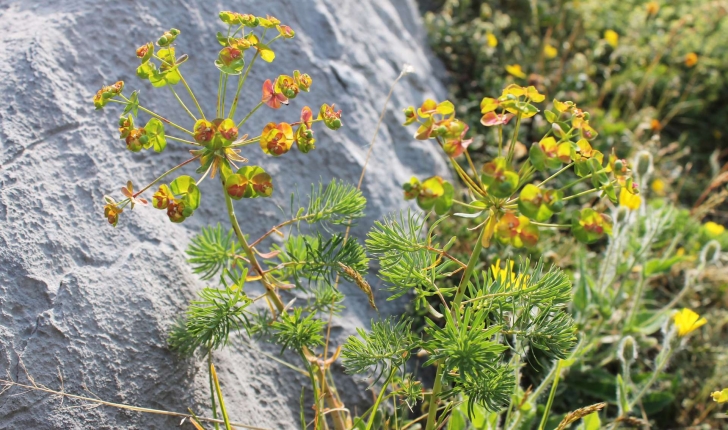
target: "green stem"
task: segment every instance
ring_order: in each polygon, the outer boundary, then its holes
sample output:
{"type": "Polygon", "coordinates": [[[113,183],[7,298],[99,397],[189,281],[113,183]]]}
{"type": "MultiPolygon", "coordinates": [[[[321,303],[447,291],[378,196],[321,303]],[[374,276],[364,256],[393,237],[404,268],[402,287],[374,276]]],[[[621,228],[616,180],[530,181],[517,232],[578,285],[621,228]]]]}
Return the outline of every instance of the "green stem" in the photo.
{"type": "Polygon", "coordinates": [[[575,163],[571,162],[561,169],[552,175],[541,182],[537,187],[541,187],[558,176],[562,173],[570,168],[575,163]]]}
{"type": "Polygon", "coordinates": [[[452,306],[453,312],[455,312],[459,308],[471,277],[477,263],[479,261],[480,253],[482,249],[482,241],[487,225],[490,221],[486,221],[483,226],[478,237],[458,287],[452,306]]]}
{"type": "Polygon", "coordinates": [[[391,372],[384,384],[372,408],[372,412],[370,415],[366,428],[366,430],[371,430],[376,416],[376,413],[380,404],[381,403],[387,388],[391,381],[396,371],[396,367],[393,367],[391,372]]]}
{"type": "Polygon", "coordinates": [[[570,228],[573,226],[570,224],[555,224],[543,223],[532,221],[529,223],[538,226],[552,228],[570,228]]]}
{"type": "Polygon", "coordinates": [[[556,367],[556,372],[547,403],[539,426],[539,430],[544,430],[550,410],[552,406],[556,391],[560,378],[560,373],[562,362],[562,360],[559,360],[556,367]]]}
{"type": "Polygon", "coordinates": [[[214,383],[218,398],[221,411],[223,418],[225,424],[226,430],[232,430],[228,416],[225,406],[223,397],[220,385],[217,376],[214,365],[210,363],[210,370],[213,377],[214,383]]]}
{"type": "Polygon", "coordinates": [[[515,151],[515,146],[519,132],[522,116],[523,115],[519,112],[516,123],[514,131],[508,151],[507,159],[508,163],[512,162],[515,151]]]}
{"type": "Polygon", "coordinates": [[[577,198],[581,196],[589,194],[600,190],[596,188],[592,189],[588,190],[569,196],[562,199],[562,201],[566,201],[577,198]]]}
{"type": "Polygon", "coordinates": [[[152,182],[142,189],[133,195],[135,198],[153,186],[166,176],[172,173],[178,169],[200,158],[200,156],[196,156],[170,169],[164,173],[152,182]]]}
{"type": "MultiPolygon", "coordinates": [[[[173,122],[150,110],[138,104],[138,109],[143,111],[152,116],[190,135],[194,135],[194,133],[178,125],[173,122]]],[[[130,103],[124,102],[119,100],[111,99],[108,101],[126,105],[130,103]]]]}
{"type": "Polygon", "coordinates": [[[188,144],[198,146],[203,146],[196,142],[179,138],[173,136],[167,135],[165,135],[166,138],[188,144]]]}
{"type": "Polygon", "coordinates": [[[444,365],[438,362],[438,366],[432,391],[430,398],[430,401],[428,413],[428,417],[426,425],[425,430],[434,430],[436,424],[437,418],[438,401],[437,397],[442,388],[442,384],[441,382],[444,365]]]}
{"type": "Polygon", "coordinates": [[[284,305],[279,296],[276,294],[275,289],[270,283],[265,272],[260,265],[258,261],[255,253],[248,243],[241,229],[236,216],[231,198],[225,191],[223,185],[223,192],[225,197],[228,215],[234,231],[241,247],[244,251],[254,270],[261,277],[261,281],[265,287],[267,296],[273,303],[279,312],[283,312],[284,305]]]}
{"type": "Polygon", "coordinates": [[[238,124],[237,127],[239,130],[245,122],[251,117],[253,113],[257,111],[263,104],[263,102],[261,102],[253,108],[238,124]]]}
{"type": "MultiPolygon", "coordinates": [[[[482,241],[488,221],[485,222],[481,230],[464,272],[459,285],[457,292],[453,301],[451,311],[456,313],[459,308],[468,284],[479,259],[482,248],[482,241]]],[[[437,373],[433,387],[430,402],[426,430],[433,430],[436,423],[437,401],[437,397],[441,391],[442,381],[443,363],[438,363],[437,373]]]]}
{"type": "Polygon", "coordinates": [[[168,85],[167,87],[171,90],[173,94],[180,104],[184,109],[192,118],[195,122],[197,119],[187,107],[178,95],[174,89],[172,85],[168,85]]]}
{"type": "Polygon", "coordinates": [[[220,118],[224,116],[226,100],[227,86],[229,74],[224,74],[222,93],[221,108],[220,118]]]}
{"type": "Polygon", "coordinates": [[[177,70],[180,76],[180,78],[183,84],[187,90],[191,98],[195,104],[201,115],[203,119],[206,119],[202,109],[198,101],[190,87],[182,75],[181,70],[177,69],[179,70],[177,70]]]}
{"type": "MultiPolygon", "coordinates": [[[[218,418],[217,413],[217,408],[215,398],[215,386],[213,378],[212,367],[213,366],[212,361],[212,353],[211,349],[208,353],[208,361],[209,381],[211,393],[211,405],[213,418],[216,419],[218,418]]],[[[219,430],[219,426],[217,422],[215,422],[214,425],[215,430],[219,430]]]]}
{"type": "Polygon", "coordinates": [[[640,272],[640,276],[634,296],[634,302],[627,316],[626,323],[624,326],[624,328],[630,327],[634,317],[639,307],[641,299],[643,292],[644,285],[646,280],[645,276],[644,269],[640,272]]]}
{"type": "MultiPolygon", "coordinates": [[[[320,404],[320,397],[315,375],[312,369],[312,365],[308,364],[307,369],[308,367],[309,376],[311,380],[314,397],[315,407],[315,412],[316,420],[314,426],[314,430],[324,429],[324,415],[321,413],[323,409],[320,404]]],[[[303,356],[303,352],[299,354],[303,356]]]]}
{"type": "Polygon", "coordinates": [[[248,66],[244,75],[240,78],[234,99],[232,104],[231,109],[227,117],[232,119],[236,111],[238,104],[239,100],[239,96],[242,88],[252,67],[259,55],[259,52],[256,52],[251,62],[248,66]]]}

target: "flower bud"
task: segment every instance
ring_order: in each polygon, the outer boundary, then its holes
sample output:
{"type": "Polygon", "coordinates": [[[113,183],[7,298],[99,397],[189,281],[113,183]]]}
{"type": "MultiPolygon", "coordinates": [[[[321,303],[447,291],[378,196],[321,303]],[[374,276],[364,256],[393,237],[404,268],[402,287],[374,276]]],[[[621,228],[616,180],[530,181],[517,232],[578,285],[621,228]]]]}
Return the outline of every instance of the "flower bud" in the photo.
{"type": "Polygon", "coordinates": [[[185,213],[185,206],[183,201],[178,200],[174,199],[174,200],[168,202],[167,210],[167,214],[171,222],[177,223],[181,223],[186,218],[185,213]]]}
{"type": "Polygon", "coordinates": [[[127,149],[133,152],[139,152],[143,148],[145,144],[142,140],[143,135],[145,137],[146,132],[143,128],[139,127],[130,131],[127,137],[125,138],[127,149]]]}
{"type": "Polygon", "coordinates": [[[158,191],[153,195],[152,202],[153,207],[159,209],[167,209],[170,202],[174,197],[169,189],[168,185],[162,184],[158,191]]]}
{"type": "Polygon", "coordinates": [[[626,366],[631,365],[636,359],[638,355],[637,345],[635,339],[631,336],[625,336],[620,342],[618,346],[618,357],[621,362],[626,366]]]}
{"type": "Polygon", "coordinates": [[[307,74],[301,74],[297,69],[293,73],[293,77],[296,84],[300,90],[305,92],[309,92],[310,86],[312,85],[312,81],[311,77],[307,74]]]}
{"type": "Polygon", "coordinates": [[[146,63],[153,56],[154,52],[154,43],[150,42],[146,44],[139,47],[136,51],[137,57],[141,59],[142,64],[146,63]]]}
{"type": "Polygon", "coordinates": [[[180,31],[173,28],[163,34],[157,41],[157,45],[161,47],[165,47],[173,43],[176,38],[180,33],[180,31]]]}
{"type": "Polygon", "coordinates": [[[279,33],[283,38],[290,39],[294,37],[295,33],[293,29],[289,26],[285,25],[281,25],[277,26],[279,33]]]}
{"type": "Polygon", "coordinates": [[[700,260],[702,264],[708,264],[717,262],[720,256],[721,251],[721,247],[720,243],[716,240],[712,240],[705,244],[701,252],[700,256],[700,260]]]}
{"type": "Polygon", "coordinates": [[[643,150],[636,154],[635,163],[637,172],[641,177],[647,174],[652,171],[653,165],[653,159],[652,154],[648,152],[643,150]]]}
{"type": "Polygon", "coordinates": [[[119,214],[123,212],[123,209],[119,208],[115,203],[110,203],[104,206],[104,215],[109,223],[110,224],[115,227],[117,225],[118,221],[119,214]]]}
{"type": "Polygon", "coordinates": [[[253,15],[249,14],[241,14],[240,17],[241,23],[247,27],[256,27],[258,26],[260,22],[258,18],[253,15]]]}
{"type": "Polygon", "coordinates": [[[558,123],[555,122],[551,124],[553,130],[556,135],[563,138],[565,135],[564,131],[563,130],[558,123]]]}

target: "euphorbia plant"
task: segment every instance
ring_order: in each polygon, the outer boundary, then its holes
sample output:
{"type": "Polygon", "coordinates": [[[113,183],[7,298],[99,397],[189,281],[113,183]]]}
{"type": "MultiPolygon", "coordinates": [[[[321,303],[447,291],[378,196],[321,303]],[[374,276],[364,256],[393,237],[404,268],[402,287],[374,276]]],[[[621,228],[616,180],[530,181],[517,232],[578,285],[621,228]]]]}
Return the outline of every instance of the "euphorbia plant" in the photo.
{"type": "MultiPolygon", "coordinates": [[[[599,194],[607,200],[618,203],[618,191],[635,197],[640,189],[633,183],[628,161],[606,156],[591,146],[598,133],[589,124],[589,115],[571,102],[553,101],[553,109],[543,113],[552,126],[546,135],[518,158],[518,137],[521,121],[540,112],[536,105],[546,98],[534,88],[509,85],[498,98],[484,98],[481,103],[482,125],[494,131],[493,157],[477,169],[468,152],[468,126],[456,117],[453,103],[427,100],[418,108],[405,108],[405,125],[418,123],[415,139],[435,141],[447,155],[470,201],[460,201],[453,185],[437,175],[420,181],[414,178],[403,186],[405,199],[415,199],[422,209],[443,216],[456,204],[470,211],[454,215],[474,220],[472,229],[479,231],[467,262],[462,262],[448,252],[458,238],[437,238],[438,219],[428,231],[424,229],[426,219],[410,213],[377,223],[367,239],[367,249],[380,260],[380,277],[388,283],[395,298],[414,291],[415,307],[427,310],[424,338],[410,336],[408,322],[374,324],[371,333],[360,332],[362,339],[352,338],[344,349],[344,364],[350,372],[375,371],[393,391],[393,396],[408,398],[407,383],[412,377],[405,373],[402,358],[419,349],[427,358],[425,364],[437,367],[429,398],[425,429],[438,429],[460,404],[470,418],[493,412],[488,419],[493,427],[517,428],[526,408],[535,408],[533,401],[557,378],[559,365],[570,357],[577,339],[574,320],[566,311],[571,299],[571,280],[557,268],[546,269],[541,261],[532,267],[526,258],[516,267],[512,261],[479,270],[482,249],[494,246],[531,247],[538,243],[541,229],[570,229],[577,239],[590,244],[612,233],[612,218],[604,213],[604,204],[568,207],[582,196],[599,194]],[[519,385],[522,368],[534,355],[554,362],[554,369],[533,392],[519,385]],[[509,140],[504,137],[503,126],[514,119],[516,126],[509,140]],[[557,188],[551,188],[572,170],[576,178],[557,188]],[[495,413],[508,406],[505,416],[495,413]],[[556,215],[561,223],[547,222],[556,215]],[[456,280],[455,286],[447,280],[451,276],[456,280]]],[[[600,409],[603,405],[575,413],[564,426],[600,409]]],[[[553,398],[553,391],[541,417],[541,429],[546,423],[553,398]]],[[[527,414],[533,421],[536,412],[527,414]]]]}
{"type": "Polygon", "coordinates": [[[329,368],[340,352],[329,350],[326,320],[341,311],[343,296],[335,287],[340,277],[358,285],[374,304],[370,288],[364,279],[368,263],[363,247],[347,235],[335,231],[336,227],[347,226],[361,216],[366,202],[358,188],[335,180],[326,185],[313,186],[307,207],[291,208],[291,218],[271,227],[268,233],[251,242],[239,222],[234,207],[235,201],[269,197],[273,194],[275,179],[261,166],[249,166],[243,152],[252,144],[271,157],[283,156],[295,146],[304,154],[315,149],[314,129],[321,124],[334,131],[342,126],[341,113],[334,105],[323,104],[316,115],[310,107],[304,107],[291,122],[270,122],[261,130],[252,130],[246,125],[249,118],[260,109],[280,109],[301,92],[308,92],[312,84],[311,76],[296,70],[261,83],[261,98],[253,100],[246,115],[236,115],[242,100],[239,95],[257,58],[269,63],[275,60],[274,41],[294,38],[294,31],[274,17],[262,17],[225,11],[218,15],[227,28],[215,37],[221,46],[215,65],[219,70],[218,95],[214,113],[204,110],[182,73],[188,55],[178,55],[175,44],[181,33],[172,28],[157,39],[139,46],[137,75],[155,87],[167,87],[189,118],[189,124],[177,124],[141,105],[137,91],[124,96],[122,82],[100,89],[93,101],[98,110],[113,102],[124,106],[119,122],[120,137],[132,153],[150,149],[161,153],[170,141],[188,146],[192,156],[137,190],[130,180],[122,190],[123,200],[105,197],[104,215],[114,227],[123,211],[150,202],[154,208],[165,211],[170,221],[180,223],[191,217],[204,202],[198,185],[204,180],[218,178],[232,229],[208,228],[192,242],[188,250],[189,261],[204,280],[219,277],[220,288],[205,288],[170,336],[170,346],[188,356],[201,349],[209,359],[212,412],[215,419],[219,408],[226,426],[230,426],[212,360],[212,351],[225,345],[231,332],[245,330],[252,336],[270,333],[269,338],[298,353],[302,359],[305,374],[311,378],[316,428],[325,428],[329,419],[338,430],[346,428],[351,420],[330,380],[329,368]],[[263,250],[266,238],[300,222],[326,224],[322,231],[311,235],[289,234],[283,245],[263,250]],[[280,292],[298,287],[309,293],[309,302],[302,306],[285,305],[280,292]],[[246,283],[260,282],[265,293],[251,298],[246,293],[246,283]],[[193,175],[179,175],[167,184],[162,181],[190,165],[197,165],[193,175]],[[190,109],[176,89],[182,86],[195,108],[190,109]],[[233,91],[228,90],[229,80],[238,81],[233,91]],[[268,307],[253,307],[259,301],[267,301],[268,307]],[[141,116],[149,116],[143,127],[141,116]]]}

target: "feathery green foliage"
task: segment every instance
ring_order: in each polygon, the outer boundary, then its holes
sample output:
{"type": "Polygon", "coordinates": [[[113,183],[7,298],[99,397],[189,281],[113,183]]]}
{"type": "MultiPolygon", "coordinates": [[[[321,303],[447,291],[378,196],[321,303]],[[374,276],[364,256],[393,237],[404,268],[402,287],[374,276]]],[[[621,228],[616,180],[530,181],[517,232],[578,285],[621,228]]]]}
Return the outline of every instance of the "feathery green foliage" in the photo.
{"type": "Polygon", "coordinates": [[[343,348],[343,365],[348,373],[357,373],[370,372],[374,377],[374,383],[378,382],[382,375],[390,373],[392,369],[402,367],[409,357],[411,351],[418,346],[418,340],[411,331],[411,320],[403,318],[398,321],[391,317],[380,321],[372,321],[369,333],[360,328],[356,329],[360,337],[350,336],[343,348]]]}
{"type": "Polygon", "coordinates": [[[208,280],[224,269],[229,269],[233,260],[239,249],[238,245],[233,239],[233,231],[224,232],[222,227],[219,223],[214,227],[203,227],[202,232],[194,237],[188,247],[186,252],[189,256],[188,261],[193,267],[193,272],[200,275],[201,279],[208,280]]]}
{"type": "Polygon", "coordinates": [[[317,189],[313,184],[309,200],[308,208],[306,208],[304,217],[308,223],[325,222],[329,222],[333,224],[347,224],[364,216],[364,211],[366,204],[366,200],[359,189],[354,186],[343,181],[334,179],[324,188],[323,184],[319,184],[317,189]]]}
{"type": "Polygon", "coordinates": [[[314,314],[303,317],[303,308],[297,308],[291,313],[285,313],[280,315],[279,320],[273,322],[272,325],[276,342],[282,345],[282,350],[289,348],[295,351],[299,352],[306,348],[312,348],[323,344],[323,339],[322,333],[326,322],[316,319],[314,314]]]}
{"type": "Polygon", "coordinates": [[[339,263],[343,264],[354,269],[363,276],[367,273],[369,260],[362,246],[353,238],[346,240],[342,234],[334,234],[326,240],[320,232],[315,236],[304,235],[292,237],[285,243],[285,247],[279,258],[284,264],[288,264],[286,269],[289,273],[297,278],[302,277],[314,282],[320,280],[332,285],[340,270],[339,263]]]}
{"type": "Polygon", "coordinates": [[[217,349],[226,344],[231,331],[243,329],[248,325],[245,316],[246,309],[252,302],[243,291],[245,275],[244,271],[241,282],[224,289],[205,288],[199,292],[200,299],[191,302],[184,320],[180,320],[169,335],[169,342],[170,348],[185,356],[191,356],[200,346],[213,350],[217,349]]]}

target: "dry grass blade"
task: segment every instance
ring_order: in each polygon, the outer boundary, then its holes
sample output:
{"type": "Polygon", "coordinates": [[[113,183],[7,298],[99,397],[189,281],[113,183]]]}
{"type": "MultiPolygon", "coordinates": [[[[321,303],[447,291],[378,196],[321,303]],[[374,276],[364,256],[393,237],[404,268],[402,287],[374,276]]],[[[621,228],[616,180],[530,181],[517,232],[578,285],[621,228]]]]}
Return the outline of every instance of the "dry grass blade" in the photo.
{"type": "Polygon", "coordinates": [[[369,303],[372,308],[377,309],[374,299],[373,293],[371,287],[365,279],[354,269],[339,262],[339,265],[344,273],[346,275],[353,280],[356,285],[367,295],[369,303]]]}
{"type": "Polygon", "coordinates": [[[578,409],[567,414],[555,430],[564,430],[570,425],[582,418],[595,412],[597,412],[604,408],[608,403],[603,402],[592,405],[578,409]]]}
{"type": "MultiPolygon", "coordinates": [[[[75,399],[106,406],[138,412],[179,417],[192,419],[193,415],[185,413],[145,408],[122,404],[110,402],[94,398],[76,395],[50,389],[40,385],[28,385],[15,382],[11,380],[0,379],[0,385],[4,386],[3,392],[12,387],[19,387],[31,391],[38,391],[48,393],[63,398],[75,399]]],[[[231,427],[241,428],[253,430],[270,430],[266,428],[251,426],[242,423],[230,422],[231,427]]],[[[197,420],[215,423],[224,424],[224,420],[202,417],[196,417],[197,420]]]]}

